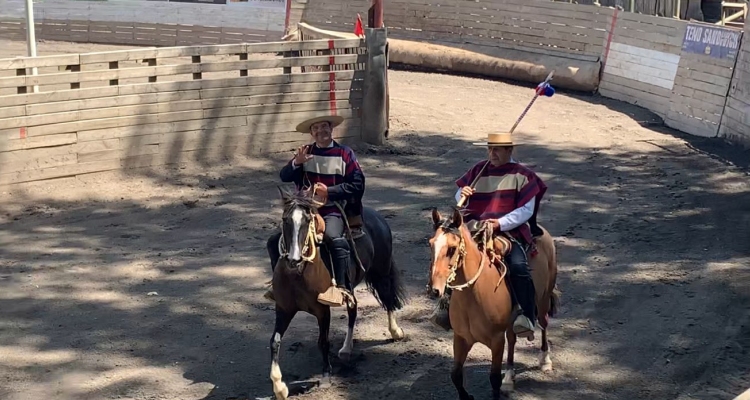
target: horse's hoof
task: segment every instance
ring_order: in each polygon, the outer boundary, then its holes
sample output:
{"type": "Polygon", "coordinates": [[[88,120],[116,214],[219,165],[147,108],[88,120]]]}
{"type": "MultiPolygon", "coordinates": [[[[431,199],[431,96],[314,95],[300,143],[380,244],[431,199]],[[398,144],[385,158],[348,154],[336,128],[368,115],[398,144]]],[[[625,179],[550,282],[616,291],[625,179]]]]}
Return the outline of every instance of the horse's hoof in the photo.
{"type": "Polygon", "coordinates": [[[274,387],[274,392],[276,400],[288,400],[289,390],[286,384],[282,382],[274,387]]]}
{"type": "Polygon", "coordinates": [[[405,334],[402,328],[399,327],[395,330],[390,331],[391,335],[393,340],[398,341],[402,340],[405,338],[405,334]]]}
{"type": "Polygon", "coordinates": [[[552,366],[552,362],[549,356],[549,352],[542,352],[539,357],[540,369],[544,372],[549,372],[553,370],[552,366]]]}
{"type": "Polygon", "coordinates": [[[349,352],[338,351],[338,356],[339,358],[342,362],[347,363],[350,361],[351,357],[351,353],[349,352]]]}
{"type": "Polygon", "coordinates": [[[327,389],[331,387],[332,383],[331,378],[329,374],[325,374],[321,379],[319,383],[319,388],[323,389],[327,389]]]}
{"type": "Polygon", "coordinates": [[[505,393],[509,393],[514,391],[514,374],[513,370],[506,370],[503,375],[500,388],[501,392],[505,393]]]}
{"type": "Polygon", "coordinates": [[[514,382],[510,381],[511,382],[503,382],[501,385],[501,391],[507,393],[513,392],[514,390],[514,382]]]}

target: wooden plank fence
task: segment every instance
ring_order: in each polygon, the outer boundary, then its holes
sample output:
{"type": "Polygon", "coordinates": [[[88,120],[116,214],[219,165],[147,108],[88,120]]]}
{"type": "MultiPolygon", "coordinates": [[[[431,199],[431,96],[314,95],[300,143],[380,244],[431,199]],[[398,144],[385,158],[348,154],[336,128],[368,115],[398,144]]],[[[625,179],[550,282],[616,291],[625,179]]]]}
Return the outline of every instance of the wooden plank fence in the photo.
{"type": "Polygon", "coordinates": [[[674,20],[623,12],[618,12],[614,17],[612,41],[604,58],[603,72],[599,92],[604,96],[640,105],[654,112],[664,119],[669,110],[672,93],[680,59],[681,45],[686,25],[684,21],[674,20]]]}
{"type": "Polygon", "coordinates": [[[358,54],[365,44],[361,38],[291,42],[158,48],[0,60],[0,72],[10,72],[0,80],[0,88],[14,92],[0,96],[0,184],[18,183],[108,170],[194,162],[214,162],[235,156],[292,150],[310,138],[293,130],[296,124],[305,118],[322,113],[335,113],[344,117],[346,122],[334,133],[338,139],[358,140],[361,136],[361,116],[366,54],[358,54]],[[294,52],[325,50],[331,48],[354,53],[319,56],[289,56],[294,52]],[[302,73],[301,68],[326,65],[331,71],[302,73]],[[39,68],[36,76],[19,74],[33,67],[39,68]],[[32,85],[39,85],[39,92],[32,93],[32,85]],[[348,69],[336,69],[343,64],[348,69]]]}
{"type": "MultiPolygon", "coordinates": [[[[187,45],[273,42],[281,39],[282,33],[251,29],[229,27],[198,25],[187,25],[166,23],[109,22],[78,20],[53,20],[48,19],[35,22],[35,28],[37,39],[104,44],[155,46],[182,46],[187,45]]],[[[0,38],[15,40],[25,40],[26,36],[25,19],[9,19],[0,20],[0,38]]]]}
{"type": "Polygon", "coordinates": [[[738,55],[742,32],[736,29],[728,28],[715,29],[718,28],[709,24],[691,23],[685,35],[691,40],[699,40],[707,37],[704,33],[704,28],[710,28],[715,32],[721,32],[727,44],[736,46],[733,54],[720,55],[720,46],[708,45],[709,54],[705,53],[705,46],[699,54],[696,49],[689,51],[684,47],[682,52],[674,88],[670,102],[670,108],[666,122],[668,126],[697,136],[714,137],[718,135],[738,55]]]}
{"type": "Polygon", "coordinates": [[[719,132],[719,136],[741,143],[750,148],[750,24],[746,24],[740,51],[738,55],[732,80],[730,86],[719,132]]]}
{"type": "MultiPolygon", "coordinates": [[[[36,35],[39,39],[108,44],[163,46],[271,42],[281,40],[285,26],[286,11],[282,6],[262,7],[247,3],[234,3],[230,5],[195,4],[185,3],[144,1],[140,0],[101,2],[57,0],[50,2],[35,3],[35,22],[37,26],[36,35]]],[[[0,38],[15,40],[26,40],[24,0],[0,0],[0,38]]]]}
{"type": "MultiPolygon", "coordinates": [[[[438,44],[459,45],[463,44],[515,49],[545,54],[562,55],[595,61],[601,55],[606,38],[606,31],[613,9],[544,1],[505,0],[479,0],[475,1],[455,0],[391,0],[385,10],[384,22],[389,30],[389,37],[408,40],[425,41],[438,44]]],[[[352,32],[357,13],[366,16],[371,2],[364,0],[342,2],[330,0],[309,0],[302,17],[303,21],[319,28],[352,32]]]]}

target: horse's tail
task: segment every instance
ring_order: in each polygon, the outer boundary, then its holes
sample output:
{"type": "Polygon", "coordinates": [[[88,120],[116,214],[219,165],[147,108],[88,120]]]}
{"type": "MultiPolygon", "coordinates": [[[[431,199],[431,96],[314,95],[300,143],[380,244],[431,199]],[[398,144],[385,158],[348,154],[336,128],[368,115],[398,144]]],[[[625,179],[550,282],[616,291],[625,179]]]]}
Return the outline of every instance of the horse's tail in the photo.
{"type": "Polygon", "coordinates": [[[384,270],[376,268],[370,268],[365,277],[365,282],[383,308],[387,311],[393,311],[401,309],[405,305],[406,297],[406,291],[403,285],[399,271],[396,267],[393,258],[390,263],[384,270]]]}
{"type": "Polygon", "coordinates": [[[549,263],[548,267],[550,271],[550,285],[552,285],[552,290],[550,296],[550,306],[547,314],[549,317],[553,317],[559,312],[560,302],[560,298],[562,293],[558,287],[557,280],[558,271],[557,258],[557,249],[550,235],[549,240],[549,263]]]}
{"type": "Polygon", "coordinates": [[[554,317],[559,311],[561,292],[556,284],[551,294],[550,299],[550,307],[547,313],[549,317],[554,317]]]}

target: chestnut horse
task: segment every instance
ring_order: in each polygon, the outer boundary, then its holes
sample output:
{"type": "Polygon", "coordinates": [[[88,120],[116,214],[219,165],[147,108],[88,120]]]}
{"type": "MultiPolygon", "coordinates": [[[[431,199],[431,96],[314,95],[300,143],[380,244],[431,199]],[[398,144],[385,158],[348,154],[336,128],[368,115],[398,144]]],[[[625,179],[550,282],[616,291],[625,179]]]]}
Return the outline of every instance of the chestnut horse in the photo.
{"type": "MultiPolygon", "coordinates": [[[[317,296],[330,286],[332,277],[324,261],[324,255],[330,259],[326,247],[321,244],[324,220],[317,212],[317,204],[306,190],[292,193],[278,187],[283,201],[282,230],[270,238],[267,246],[273,271],[273,298],[276,304],[276,317],[274,330],[270,341],[271,353],[271,379],[276,400],[288,399],[289,389],[283,381],[279,363],[279,352],[282,338],[295,315],[300,311],[309,313],[316,317],[319,330],[318,346],[322,356],[323,376],[322,386],[330,384],[329,332],[331,317],[330,307],[317,301],[317,296]]],[[[388,328],[393,339],[400,340],[404,338],[404,332],[397,324],[394,312],[403,307],[405,300],[405,290],[393,258],[392,249],[392,233],[386,220],[372,208],[364,207],[362,216],[365,235],[354,240],[357,251],[352,253],[347,274],[348,288],[353,289],[364,281],[388,315],[388,328]],[[355,253],[362,262],[362,267],[356,262],[355,253]]],[[[348,361],[353,347],[353,332],[357,316],[357,302],[353,292],[347,303],[348,327],[344,343],[338,354],[342,360],[348,361]]]]}
{"type": "MultiPolygon", "coordinates": [[[[512,328],[513,312],[509,282],[505,279],[508,270],[502,262],[498,269],[488,256],[487,245],[492,240],[488,231],[480,232],[481,240],[477,243],[464,222],[460,209],[455,209],[452,218],[445,220],[437,210],[433,209],[432,216],[435,232],[429,241],[432,249],[432,261],[428,289],[433,296],[443,297],[446,287],[453,289],[449,309],[450,324],[454,332],[454,362],[450,375],[461,400],[473,399],[463,386],[463,366],[472,347],[479,342],[490,348],[492,356],[490,378],[494,400],[500,398],[501,391],[512,391],[514,383],[514,354],[516,338],[512,328]],[[508,352],[507,369],[502,371],[502,362],[506,337],[508,341],[508,352]]],[[[552,369],[547,335],[548,317],[554,316],[559,300],[556,284],[557,268],[554,242],[548,232],[540,226],[544,234],[535,239],[538,252],[529,261],[535,286],[537,307],[542,334],[542,344],[539,365],[544,372],[552,369]]],[[[500,256],[507,254],[511,247],[506,247],[496,254],[500,256]]],[[[499,240],[494,239],[496,248],[499,240]]]]}

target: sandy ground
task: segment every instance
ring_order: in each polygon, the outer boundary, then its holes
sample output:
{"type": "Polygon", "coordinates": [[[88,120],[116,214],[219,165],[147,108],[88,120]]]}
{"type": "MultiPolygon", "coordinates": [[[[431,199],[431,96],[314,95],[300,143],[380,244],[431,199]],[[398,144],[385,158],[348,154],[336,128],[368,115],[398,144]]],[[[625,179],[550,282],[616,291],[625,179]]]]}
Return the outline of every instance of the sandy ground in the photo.
{"type": "MultiPolygon", "coordinates": [[[[215,168],[150,169],[2,189],[0,216],[0,398],[7,400],[56,399],[249,399],[271,396],[269,343],[273,322],[273,305],[261,299],[270,270],[263,243],[279,224],[277,174],[285,157],[249,159],[215,168]]],[[[539,100],[522,124],[517,157],[540,173],[550,187],[539,218],[555,237],[559,254],[562,309],[550,328],[554,372],[540,373],[536,361],[539,343],[518,343],[515,399],[730,399],[750,387],[750,179],[747,174],[747,153],[718,141],[691,138],[655,125],[656,117],[642,109],[606,99],[560,94],[539,100]]],[[[353,362],[346,366],[335,359],[345,334],[345,311],[335,309],[332,327],[334,383],[330,389],[313,389],[299,399],[456,399],[449,375],[452,358],[451,335],[437,330],[426,321],[433,304],[423,294],[429,268],[429,206],[449,210],[455,188],[453,181],[486,153],[471,144],[490,131],[509,128],[534,92],[528,87],[472,78],[391,71],[391,136],[386,147],[356,146],[368,182],[366,202],[386,215],[394,231],[396,260],[408,287],[410,301],[397,317],[409,340],[395,343],[388,340],[386,317],[370,294],[359,289],[360,315],[356,329],[353,362]]],[[[283,340],[281,362],[285,381],[314,379],[320,370],[314,318],[299,314],[283,340]]],[[[468,390],[478,399],[490,399],[488,351],[480,345],[471,352],[466,371],[468,390]]],[[[57,44],[57,51],[79,51],[81,45],[57,44]]]]}

